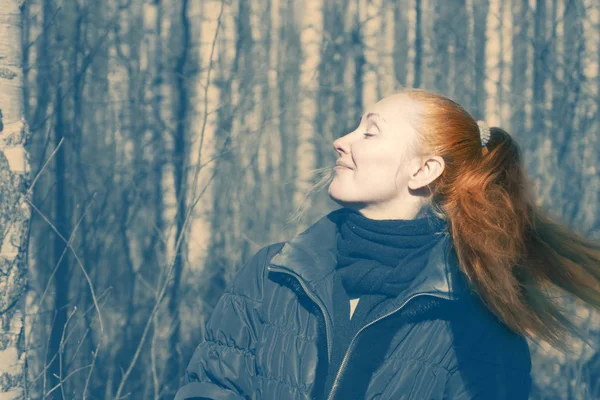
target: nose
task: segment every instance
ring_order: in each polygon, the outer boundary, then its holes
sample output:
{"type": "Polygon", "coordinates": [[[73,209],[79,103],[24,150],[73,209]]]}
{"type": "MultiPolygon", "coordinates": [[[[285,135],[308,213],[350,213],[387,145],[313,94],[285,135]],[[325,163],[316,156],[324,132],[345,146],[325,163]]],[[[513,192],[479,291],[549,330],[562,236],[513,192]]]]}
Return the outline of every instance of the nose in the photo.
{"type": "Polygon", "coordinates": [[[348,142],[343,139],[347,136],[343,136],[333,141],[333,146],[335,149],[340,155],[344,153],[348,153],[348,146],[349,146],[348,142]]]}

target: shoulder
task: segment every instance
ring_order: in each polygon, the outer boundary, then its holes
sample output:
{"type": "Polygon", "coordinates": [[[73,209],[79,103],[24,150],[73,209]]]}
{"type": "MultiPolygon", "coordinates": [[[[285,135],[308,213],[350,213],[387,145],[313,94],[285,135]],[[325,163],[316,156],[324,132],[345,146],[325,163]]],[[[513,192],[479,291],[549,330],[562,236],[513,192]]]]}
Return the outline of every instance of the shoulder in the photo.
{"type": "Polygon", "coordinates": [[[240,295],[258,301],[262,301],[263,287],[268,265],[270,261],[281,249],[286,242],[277,242],[263,247],[258,250],[248,259],[244,263],[238,270],[225,292],[231,294],[240,295]]]}

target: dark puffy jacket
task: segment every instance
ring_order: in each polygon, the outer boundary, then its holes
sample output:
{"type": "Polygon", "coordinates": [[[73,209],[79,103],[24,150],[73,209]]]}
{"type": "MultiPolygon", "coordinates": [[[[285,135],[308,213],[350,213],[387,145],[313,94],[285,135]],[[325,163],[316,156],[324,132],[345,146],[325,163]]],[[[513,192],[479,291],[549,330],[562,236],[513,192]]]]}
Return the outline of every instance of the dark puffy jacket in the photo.
{"type": "Polygon", "coordinates": [[[527,399],[531,385],[531,362],[528,344],[525,338],[512,332],[487,309],[476,294],[470,290],[458,265],[456,254],[449,238],[441,240],[432,251],[428,264],[403,293],[371,323],[361,329],[352,340],[330,394],[322,393],[332,341],[332,277],[336,262],[336,219],[340,214],[334,210],[292,240],[264,247],[241,268],[220,299],[207,322],[203,336],[188,365],[185,382],[174,399],[270,399],[274,400],[313,399],[476,399],[527,399]]]}

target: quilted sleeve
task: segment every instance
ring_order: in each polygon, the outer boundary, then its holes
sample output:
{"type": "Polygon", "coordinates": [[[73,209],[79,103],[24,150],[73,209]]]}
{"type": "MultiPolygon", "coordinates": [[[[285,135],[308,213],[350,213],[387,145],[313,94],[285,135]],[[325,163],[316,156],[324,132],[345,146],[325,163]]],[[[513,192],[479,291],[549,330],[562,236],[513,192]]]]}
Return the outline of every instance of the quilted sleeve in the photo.
{"type": "Polygon", "coordinates": [[[261,303],[264,271],[267,260],[276,251],[277,245],[271,245],[261,249],[240,269],[219,300],[206,324],[200,342],[192,356],[185,373],[184,384],[175,395],[175,400],[195,399],[238,400],[251,396],[255,389],[257,370],[255,359],[256,345],[260,338],[262,327],[259,312],[261,303]]]}

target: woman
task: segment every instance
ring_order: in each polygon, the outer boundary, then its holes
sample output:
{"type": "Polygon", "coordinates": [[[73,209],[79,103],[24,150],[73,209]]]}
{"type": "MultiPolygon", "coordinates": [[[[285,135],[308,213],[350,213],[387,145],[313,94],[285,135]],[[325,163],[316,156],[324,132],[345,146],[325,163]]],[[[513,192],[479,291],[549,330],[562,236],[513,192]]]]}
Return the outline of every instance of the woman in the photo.
{"type": "Polygon", "coordinates": [[[243,266],[223,294],[206,325],[203,337],[192,357],[176,399],[527,399],[531,388],[531,361],[526,337],[544,340],[564,350],[568,349],[566,333],[584,334],[568,319],[548,293],[548,289],[559,288],[600,309],[599,246],[549,220],[535,205],[515,141],[504,131],[474,120],[461,106],[438,94],[418,89],[408,89],[379,101],[364,115],[356,129],[332,143],[339,155],[328,193],[342,208],[326,215],[292,240],[266,246],[243,266]]]}

